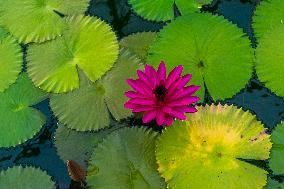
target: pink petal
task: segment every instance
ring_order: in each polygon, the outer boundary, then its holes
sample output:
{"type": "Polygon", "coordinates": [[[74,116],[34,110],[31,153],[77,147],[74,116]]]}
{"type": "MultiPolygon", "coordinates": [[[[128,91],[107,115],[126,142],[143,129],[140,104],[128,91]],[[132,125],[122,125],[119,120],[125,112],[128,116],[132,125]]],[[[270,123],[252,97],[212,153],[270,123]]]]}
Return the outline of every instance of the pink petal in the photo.
{"type": "Polygon", "coordinates": [[[164,61],[161,61],[157,71],[157,73],[159,77],[159,81],[162,81],[160,80],[166,81],[166,67],[164,61]]]}
{"type": "Polygon", "coordinates": [[[175,107],[174,109],[180,112],[193,113],[197,112],[198,110],[195,108],[191,106],[181,106],[179,107],[175,107]]]}
{"type": "Polygon", "coordinates": [[[166,113],[173,117],[175,117],[181,120],[185,120],[186,118],[186,116],[181,112],[177,111],[172,108],[168,107],[163,107],[162,110],[166,113]]]}
{"type": "Polygon", "coordinates": [[[171,126],[172,125],[174,120],[173,117],[172,117],[168,115],[166,115],[164,124],[166,125],[164,126],[171,126]]]}
{"type": "Polygon", "coordinates": [[[148,87],[153,88],[154,86],[150,79],[149,79],[145,73],[140,70],[139,71],[138,69],[137,74],[140,80],[142,80],[144,83],[145,81],[145,83],[148,87]]]}
{"type": "Polygon", "coordinates": [[[191,74],[188,74],[184,75],[179,83],[179,86],[177,87],[182,88],[191,80],[192,76],[191,74]]]}
{"type": "Polygon", "coordinates": [[[127,82],[131,87],[139,93],[141,93],[145,95],[148,95],[150,98],[152,95],[152,91],[140,80],[138,80],[128,79],[127,82]]]}
{"type": "Polygon", "coordinates": [[[143,122],[144,123],[148,123],[154,119],[156,115],[156,110],[152,110],[150,111],[146,111],[144,115],[142,120],[143,122]]]}
{"type": "Polygon", "coordinates": [[[186,97],[179,99],[177,99],[167,104],[167,105],[172,107],[175,106],[179,106],[188,105],[196,102],[200,100],[200,98],[196,96],[189,96],[191,97],[186,97]]]}
{"type": "Polygon", "coordinates": [[[156,122],[158,125],[162,125],[164,123],[165,119],[165,113],[161,111],[157,111],[156,120],[156,122]]]}
{"type": "Polygon", "coordinates": [[[170,73],[167,79],[166,85],[166,89],[167,88],[175,81],[179,78],[183,70],[183,66],[180,65],[180,66],[175,67],[170,73]]]}
{"type": "Polygon", "coordinates": [[[170,93],[168,93],[169,99],[170,100],[186,97],[190,96],[196,92],[196,91],[200,89],[200,86],[196,86],[192,85],[191,86],[185,87],[184,88],[179,90],[175,90],[174,92],[170,93]]]}
{"type": "Polygon", "coordinates": [[[133,104],[142,105],[146,105],[151,106],[155,105],[155,101],[150,99],[135,98],[134,99],[130,99],[128,102],[133,104]]]}
{"type": "Polygon", "coordinates": [[[146,63],[145,69],[145,73],[148,78],[150,78],[154,86],[157,84],[157,74],[154,68],[151,66],[147,64],[146,63]]]}

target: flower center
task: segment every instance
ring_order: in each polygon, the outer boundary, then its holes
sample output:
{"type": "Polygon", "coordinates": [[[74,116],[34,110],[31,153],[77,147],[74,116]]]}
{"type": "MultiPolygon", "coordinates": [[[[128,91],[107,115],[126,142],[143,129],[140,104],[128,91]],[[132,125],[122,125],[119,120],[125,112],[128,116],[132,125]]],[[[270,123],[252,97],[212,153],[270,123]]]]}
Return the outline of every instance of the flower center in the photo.
{"type": "Polygon", "coordinates": [[[154,89],[153,93],[155,94],[156,98],[159,102],[164,102],[166,94],[167,94],[167,90],[164,84],[162,83],[161,83],[154,89]]]}

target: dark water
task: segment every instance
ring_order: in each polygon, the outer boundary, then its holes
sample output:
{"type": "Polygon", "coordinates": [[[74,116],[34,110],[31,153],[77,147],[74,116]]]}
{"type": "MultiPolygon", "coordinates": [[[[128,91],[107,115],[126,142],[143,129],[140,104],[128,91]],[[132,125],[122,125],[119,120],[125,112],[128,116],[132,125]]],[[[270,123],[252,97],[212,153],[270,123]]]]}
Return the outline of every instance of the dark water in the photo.
{"type": "MultiPolygon", "coordinates": [[[[48,105],[49,101],[47,100],[35,106],[47,116],[47,123],[37,136],[25,143],[14,148],[4,149],[0,149],[0,171],[17,164],[26,165],[32,165],[41,168],[49,173],[57,184],[59,189],[67,189],[70,183],[66,168],[65,163],[60,160],[53,145],[53,134],[56,128],[57,119],[52,114],[48,105]]],[[[258,117],[271,131],[276,124],[280,123],[281,119],[284,119],[284,99],[274,95],[259,82],[255,76],[251,80],[247,87],[231,99],[225,101],[234,104],[255,113],[258,117]]],[[[133,13],[125,0],[93,0],[87,14],[98,16],[105,20],[112,25],[119,38],[123,37],[134,32],[145,31],[157,31],[164,25],[161,23],[152,23],[144,20],[133,13]]],[[[251,18],[258,0],[215,0],[213,7],[205,7],[203,10],[223,15],[229,20],[243,29],[249,36],[254,47],[256,44],[251,27],[251,18]]],[[[266,164],[257,164],[257,165],[266,167],[266,164]]],[[[276,178],[282,180],[283,177],[276,178]]]]}

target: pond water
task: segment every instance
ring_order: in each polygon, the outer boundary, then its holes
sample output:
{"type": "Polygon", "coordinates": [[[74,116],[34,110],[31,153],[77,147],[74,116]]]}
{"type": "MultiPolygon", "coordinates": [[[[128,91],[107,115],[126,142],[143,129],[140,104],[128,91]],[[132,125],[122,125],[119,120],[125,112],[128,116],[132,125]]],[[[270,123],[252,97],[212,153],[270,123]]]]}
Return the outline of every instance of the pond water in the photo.
{"type": "MultiPolygon", "coordinates": [[[[70,179],[64,162],[60,160],[56,153],[56,149],[53,144],[53,135],[57,125],[57,119],[53,116],[49,106],[49,101],[47,99],[35,106],[47,116],[47,123],[37,136],[25,143],[14,148],[4,149],[0,149],[0,171],[8,168],[14,165],[33,165],[47,171],[53,178],[59,189],[67,189],[70,184],[70,179]]],[[[269,128],[269,131],[284,118],[284,99],[276,96],[266,89],[257,79],[254,75],[246,88],[232,98],[225,102],[232,103],[256,114],[261,121],[269,128]]],[[[86,14],[98,16],[110,23],[115,31],[119,38],[123,37],[134,32],[145,31],[157,31],[164,26],[162,23],[152,23],[144,20],[133,13],[128,5],[126,0],[93,0],[86,14]]],[[[255,48],[256,44],[251,27],[251,18],[258,0],[215,0],[216,6],[204,8],[207,11],[222,15],[229,20],[243,29],[249,36],[252,41],[252,44],[255,48]]],[[[284,180],[283,177],[279,177],[275,179],[284,180]]],[[[266,166],[265,164],[258,166],[266,166]]]]}

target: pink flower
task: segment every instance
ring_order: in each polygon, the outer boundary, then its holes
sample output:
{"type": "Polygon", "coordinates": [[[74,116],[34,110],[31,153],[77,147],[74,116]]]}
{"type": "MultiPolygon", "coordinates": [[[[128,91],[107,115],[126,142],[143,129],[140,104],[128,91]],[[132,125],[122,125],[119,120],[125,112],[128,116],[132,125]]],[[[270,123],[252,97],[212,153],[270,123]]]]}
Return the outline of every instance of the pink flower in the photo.
{"type": "Polygon", "coordinates": [[[181,76],[183,70],[183,66],[178,66],[173,69],[166,78],[166,68],[165,64],[162,60],[157,71],[151,66],[147,65],[146,64],[144,72],[140,70],[137,71],[138,80],[128,79],[127,82],[135,91],[128,91],[124,94],[129,98],[129,101],[124,104],[125,108],[131,109],[134,113],[143,112],[144,114],[143,119],[143,123],[147,123],[155,119],[158,125],[163,125],[170,126],[173,122],[174,118],[182,120],[186,119],[185,113],[193,113],[197,111],[191,104],[196,102],[200,99],[196,96],[191,96],[201,87],[192,85],[190,86],[186,86],[191,79],[193,75],[188,74],[181,76]]]}

